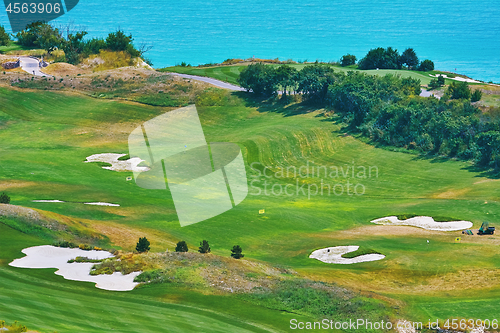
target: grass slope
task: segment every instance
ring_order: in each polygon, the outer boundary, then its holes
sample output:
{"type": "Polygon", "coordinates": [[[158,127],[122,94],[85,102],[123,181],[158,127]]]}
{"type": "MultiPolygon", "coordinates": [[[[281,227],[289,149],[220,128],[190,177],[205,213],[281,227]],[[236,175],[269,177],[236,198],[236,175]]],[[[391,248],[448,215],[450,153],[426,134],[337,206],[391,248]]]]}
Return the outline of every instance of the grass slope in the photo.
{"type": "MultiPolygon", "coordinates": [[[[132,249],[133,245],[123,234],[152,237],[152,251],[163,251],[179,240],[185,240],[193,250],[203,238],[208,240],[214,254],[228,256],[233,245],[241,244],[246,258],[258,259],[276,265],[286,265],[309,277],[342,284],[360,290],[371,291],[405,306],[400,312],[409,318],[427,320],[428,316],[443,318],[455,315],[457,308],[465,318],[478,314],[475,292],[483,289],[481,281],[486,276],[492,279],[487,286],[493,291],[484,297],[498,302],[499,280],[493,278],[500,270],[497,258],[500,253],[498,237],[470,237],[457,244],[454,240],[461,232],[440,233],[401,227],[372,226],[368,221],[391,214],[413,214],[433,216],[451,216],[474,222],[476,228],[500,212],[500,192],[496,181],[473,171],[467,162],[427,158],[375,148],[343,133],[341,125],[333,123],[322,116],[322,111],[303,105],[284,106],[258,103],[243,93],[235,93],[219,106],[199,106],[198,111],[208,142],[237,142],[245,154],[250,187],[248,197],[234,209],[206,221],[183,228],[179,226],[169,191],[141,189],[125,179],[132,174],[104,170],[94,163],[83,163],[86,156],[98,153],[126,153],[128,133],[143,122],[170,109],[99,100],[81,96],[47,92],[39,93],[0,89],[1,148],[0,189],[6,186],[14,204],[48,210],[84,220],[99,231],[105,233],[117,246],[132,249]],[[387,259],[356,265],[330,265],[307,258],[312,250],[338,245],[359,245],[385,254],[387,259]],[[284,178],[271,175],[283,168],[304,166],[342,167],[339,177],[312,175],[284,178]],[[364,195],[307,195],[307,185],[322,184],[334,186],[366,188],[364,195]],[[360,166],[378,168],[371,178],[359,178],[351,175],[353,165],[357,173],[360,166]],[[79,204],[88,201],[118,202],[121,207],[97,207],[79,204]],[[58,199],[70,202],[63,204],[32,203],[33,199],[58,199]],[[269,193],[286,185],[291,185],[293,195],[269,193]],[[262,166],[267,166],[273,173],[261,174],[262,166]]],[[[28,303],[9,297],[7,302],[12,311],[24,313],[24,318],[9,316],[8,320],[28,318],[31,308],[28,303]]],[[[49,272],[25,271],[28,276],[37,275],[37,284],[50,283],[55,277],[49,272]]],[[[3,268],[3,280],[9,282],[22,277],[9,269],[3,268]]],[[[12,290],[26,292],[34,287],[26,279],[12,290]]],[[[88,308],[88,322],[107,321],[88,308]]],[[[494,306],[483,311],[483,316],[495,316],[494,306]]],[[[221,305],[221,312],[231,311],[231,305],[221,305]]],[[[274,319],[272,310],[267,317],[271,323],[274,319]]],[[[140,290],[136,294],[152,296],[145,291],[140,290]]],[[[152,301],[151,308],[164,306],[152,301]]],[[[284,329],[283,321],[276,321],[276,325],[284,329]]],[[[134,299],[135,292],[122,297],[134,299]]],[[[95,291],[95,295],[110,295],[103,292],[95,291]]],[[[67,282],[71,286],[80,284],[67,282]]]]}
{"type": "Polygon", "coordinates": [[[9,322],[18,320],[37,330],[65,332],[99,332],[115,330],[122,332],[156,332],[160,331],[177,332],[197,331],[224,332],[265,332],[274,331],[273,327],[283,326],[290,316],[279,312],[260,308],[230,297],[220,296],[208,296],[164,285],[144,288],[124,293],[99,290],[91,283],[68,281],[54,274],[55,269],[17,269],[6,265],[9,262],[24,255],[19,251],[25,247],[43,244],[36,238],[25,235],[0,223],[0,240],[2,247],[0,254],[0,305],[2,320],[9,322]]]}

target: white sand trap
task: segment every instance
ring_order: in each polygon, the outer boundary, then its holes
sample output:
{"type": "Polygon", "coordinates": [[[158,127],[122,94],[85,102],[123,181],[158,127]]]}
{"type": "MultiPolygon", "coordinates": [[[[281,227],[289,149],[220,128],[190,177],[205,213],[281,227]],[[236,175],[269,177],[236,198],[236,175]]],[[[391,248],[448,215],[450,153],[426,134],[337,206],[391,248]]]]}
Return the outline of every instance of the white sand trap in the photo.
{"type": "Polygon", "coordinates": [[[88,202],[90,203],[85,203],[83,204],[89,205],[106,206],[118,207],[120,206],[119,204],[115,204],[103,202],[88,202]]]}
{"type": "Polygon", "coordinates": [[[32,200],[32,202],[47,203],[64,203],[64,201],[58,200],[32,200]]]}
{"type": "Polygon", "coordinates": [[[406,220],[400,220],[395,216],[390,216],[370,221],[373,223],[383,225],[412,226],[423,228],[428,230],[439,231],[455,231],[468,229],[472,227],[474,223],[467,221],[436,222],[432,217],[422,216],[413,217],[406,220]]]}
{"type": "MultiPolygon", "coordinates": [[[[475,80],[461,77],[457,76],[452,78],[453,77],[448,77],[448,76],[444,74],[442,75],[445,79],[449,79],[457,81],[472,83],[482,83],[482,82],[475,80]]],[[[436,77],[440,76],[438,74],[434,75],[431,74],[430,76],[438,78],[436,77]]]]}
{"type": "Polygon", "coordinates": [[[46,246],[37,246],[24,249],[21,251],[27,256],[15,260],[8,265],[20,268],[55,268],[60,269],[54,273],[61,276],[68,280],[88,282],[95,282],[97,288],[113,291],[128,291],[133,290],[138,283],[133,282],[134,278],[142,272],[136,272],[126,275],[116,272],[111,275],[103,275],[91,276],[89,273],[94,263],[68,263],[68,260],[73,259],[79,256],[94,259],[104,259],[114,257],[109,252],[103,251],[86,251],[78,249],[63,248],[45,245],[46,246]]]}
{"type": "Polygon", "coordinates": [[[95,154],[90,156],[86,158],[86,163],[93,162],[103,162],[111,164],[111,167],[102,167],[105,169],[115,171],[125,171],[144,172],[150,170],[148,167],[140,167],[137,165],[144,161],[140,158],[136,157],[123,161],[118,159],[123,156],[126,156],[126,154],[105,153],[103,154],[95,154]]]}
{"type": "Polygon", "coordinates": [[[343,258],[342,255],[348,253],[356,251],[359,249],[359,246],[339,246],[335,247],[331,247],[317,250],[311,253],[310,258],[316,259],[326,263],[341,264],[350,264],[380,260],[385,258],[385,256],[381,254],[371,254],[361,255],[354,258],[343,258]]]}

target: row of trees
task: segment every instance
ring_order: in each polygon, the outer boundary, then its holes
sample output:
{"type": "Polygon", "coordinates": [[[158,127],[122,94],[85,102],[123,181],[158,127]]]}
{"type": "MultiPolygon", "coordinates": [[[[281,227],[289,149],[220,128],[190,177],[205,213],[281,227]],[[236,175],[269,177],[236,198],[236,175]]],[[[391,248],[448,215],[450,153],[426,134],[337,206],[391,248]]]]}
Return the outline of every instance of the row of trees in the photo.
{"type": "MultiPolygon", "coordinates": [[[[386,48],[378,47],[380,48],[371,49],[364,58],[359,61],[358,68],[363,70],[376,69],[402,69],[404,65],[407,69],[423,71],[430,71],[434,70],[434,64],[432,61],[427,59],[421,62],[419,60],[418,56],[413,48],[408,48],[401,54],[399,54],[398,50],[391,47],[386,48]]],[[[344,61],[347,63],[352,64],[352,55],[346,55],[341,60],[341,64],[344,65],[344,61]]],[[[355,63],[355,56],[354,61],[355,63]]]]}
{"type": "MultiPolygon", "coordinates": [[[[150,243],[145,236],[139,239],[139,240],[136,246],[136,251],[140,253],[148,252],[150,249],[150,243]]],[[[242,249],[239,245],[235,245],[231,250],[231,257],[238,259],[243,258],[242,249]]],[[[200,245],[198,252],[203,254],[212,252],[208,241],[203,240],[200,245]]],[[[179,241],[176,245],[175,252],[188,252],[188,247],[186,241],[179,241]]]]}
{"type": "Polygon", "coordinates": [[[122,30],[118,30],[109,34],[105,39],[99,38],[94,38],[87,40],[83,39],[88,34],[85,30],[71,31],[70,27],[62,28],[57,28],[44,22],[35,22],[30,24],[23,30],[17,33],[16,36],[19,44],[28,47],[37,47],[45,50],[50,54],[56,49],[60,49],[64,50],[66,61],[73,64],[76,64],[86,57],[92,54],[98,54],[100,50],[121,51],[129,53],[131,57],[138,57],[148,50],[145,46],[139,50],[134,47],[132,35],[126,35],[122,30]]]}
{"type": "Polygon", "coordinates": [[[419,97],[421,89],[419,80],[391,75],[379,76],[352,71],[347,73],[335,72],[330,66],[318,65],[305,66],[299,73],[285,65],[276,68],[260,64],[249,66],[241,72],[239,82],[245,88],[263,96],[269,96],[276,93],[280,89],[301,93],[304,99],[323,107],[332,107],[353,130],[360,131],[374,141],[387,145],[419,150],[419,151],[475,160],[480,166],[500,168],[500,111],[496,108],[484,113],[470,103],[481,98],[481,92],[477,90],[472,92],[466,82],[451,83],[442,99],[419,97]]]}

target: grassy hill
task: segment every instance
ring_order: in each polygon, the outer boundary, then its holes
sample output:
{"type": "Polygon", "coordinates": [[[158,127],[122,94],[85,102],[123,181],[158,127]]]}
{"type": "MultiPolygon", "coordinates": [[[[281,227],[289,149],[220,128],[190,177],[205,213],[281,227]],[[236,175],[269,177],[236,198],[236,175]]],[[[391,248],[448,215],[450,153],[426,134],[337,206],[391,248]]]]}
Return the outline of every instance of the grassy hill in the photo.
{"type": "MultiPolygon", "coordinates": [[[[236,208],[203,222],[180,228],[170,192],[144,189],[125,179],[132,174],[105,170],[95,163],[82,163],[88,155],[102,153],[127,153],[128,134],[143,122],[172,109],[122,101],[97,99],[74,93],[23,91],[0,87],[1,164],[0,189],[9,192],[13,204],[45,210],[80,220],[109,239],[111,245],[132,251],[138,236],[147,235],[153,251],[172,250],[176,241],[183,240],[194,250],[202,239],[209,240],[214,254],[228,257],[232,245],[239,244],[248,259],[291,268],[304,277],[338,284],[383,300],[396,307],[394,315],[426,322],[430,318],[446,319],[451,317],[493,319],[496,315],[500,288],[498,254],[499,237],[462,237],[461,243],[454,240],[461,232],[433,232],[414,228],[375,226],[369,220],[394,214],[413,214],[450,217],[473,222],[476,229],[485,219],[495,223],[500,210],[497,181],[475,171],[468,162],[425,157],[377,148],[345,133],[342,125],[325,116],[324,111],[302,104],[283,105],[255,100],[245,93],[229,93],[212,106],[199,101],[197,106],[207,142],[237,142],[244,152],[251,193],[236,208]],[[341,245],[358,245],[385,254],[384,260],[353,265],[333,265],[307,258],[314,249],[341,245]],[[339,176],[314,175],[281,177],[274,174],[290,167],[304,166],[343,168],[339,176]],[[308,195],[307,186],[349,188],[351,194],[356,186],[361,194],[308,195]],[[374,169],[371,177],[361,178],[346,171],[354,166],[374,169]],[[118,203],[121,207],[100,207],[80,204],[89,201],[118,203]],[[67,203],[34,203],[38,199],[59,199],[67,203]],[[276,193],[287,184],[294,194],[276,193]]],[[[121,331],[152,331],[167,324],[174,330],[196,329],[193,323],[203,322],[212,332],[286,330],[290,319],[299,315],[257,306],[234,297],[202,294],[165,284],[135,290],[129,293],[116,293],[97,290],[91,284],[67,281],[53,274],[53,270],[19,270],[6,265],[13,259],[21,256],[21,248],[44,243],[38,238],[19,233],[1,224],[0,298],[6,310],[1,312],[7,321],[18,320],[38,330],[74,331],[82,327],[88,332],[108,330],[112,327],[121,331]]]]}

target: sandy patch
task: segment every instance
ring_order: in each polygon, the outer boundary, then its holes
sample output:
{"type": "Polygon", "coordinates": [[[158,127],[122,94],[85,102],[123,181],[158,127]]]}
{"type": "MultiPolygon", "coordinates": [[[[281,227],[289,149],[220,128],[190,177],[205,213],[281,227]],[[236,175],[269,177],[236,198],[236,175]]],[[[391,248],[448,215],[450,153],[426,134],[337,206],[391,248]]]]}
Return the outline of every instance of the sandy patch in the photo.
{"type": "Polygon", "coordinates": [[[474,223],[467,221],[438,222],[437,222],[431,217],[423,216],[419,216],[415,217],[405,220],[400,220],[395,216],[390,216],[370,221],[372,223],[386,225],[413,226],[423,228],[428,230],[443,231],[455,231],[468,229],[472,227],[474,223]]]}
{"type": "Polygon", "coordinates": [[[83,74],[87,72],[88,72],[76,66],[66,63],[54,63],[44,68],[44,72],[55,76],[61,76],[72,75],[83,74]]]}
{"type": "Polygon", "coordinates": [[[118,207],[120,206],[119,204],[115,204],[103,202],[88,202],[90,203],[85,203],[83,204],[89,205],[106,206],[118,207]]]}
{"type": "Polygon", "coordinates": [[[1,181],[0,184],[0,190],[3,190],[11,188],[17,188],[33,186],[37,185],[38,184],[34,182],[30,182],[15,180],[11,180],[13,181],[1,181]]]}
{"type": "MultiPolygon", "coordinates": [[[[473,83],[483,83],[479,81],[478,81],[468,78],[459,77],[459,76],[453,78],[449,77],[445,74],[442,74],[442,75],[445,79],[447,79],[464,82],[473,83]]],[[[436,77],[440,76],[441,74],[437,75],[439,74],[433,75],[431,74],[430,76],[438,78],[436,77]]]]}
{"type": "Polygon", "coordinates": [[[348,253],[356,251],[359,249],[359,246],[339,246],[335,247],[331,247],[317,250],[311,253],[310,258],[316,259],[326,263],[343,264],[350,264],[380,260],[385,258],[385,256],[381,254],[369,254],[358,256],[354,258],[343,258],[342,255],[348,253]]]}
{"type": "MultiPolygon", "coordinates": [[[[117,204],[102,202],[87,202],[82,204],[90,205],[103,206],[118,207],[121,205],[117,204]]],[[[32,200],[32,202],[43,203],[73,203],[59,200],[55,199],[57,200],[32,200]]],[[[78,202],[76,203],[80,203],[82,202],[78,202]]]]}
{"type": "Polygon", "coordinates": [[[142,272],[134,272],[125,276],[116,272],[111,275],[103,275],[91,276],[89,273],[94,263],[73,263],[69,264],[68,260],[73,259],[79,256],[94,259],[104,259],[113,257],[109,252],[103,251],[86,251],[79,249],[62,248],[46,245],[44,246],[37,246],[28,248],[21,250],[27,256],[16,260],[8,264],[13,267],[24,268],[58,268],[55,274],[63,277],[68,280],[88,282],[95,282],[97,288],[112,291],[131,291],[138,283],[133,282],[134,278],[142,272]]]}
{"type": "Polygon", "coordinates": [[[101,167],[104,169],[115,171],[129,171],[142,172],[150,170],[148,167],[137,167],[143,160],[139,158],[135,157],[124,161],[118,160],[121,156],[122,157],[127,155],[125,154],[103,153],[105,154],[95,154],[90,156],[86,158],[86,163],[91,162],[103,162],[111,164],[111,167],[101,167]]]}

